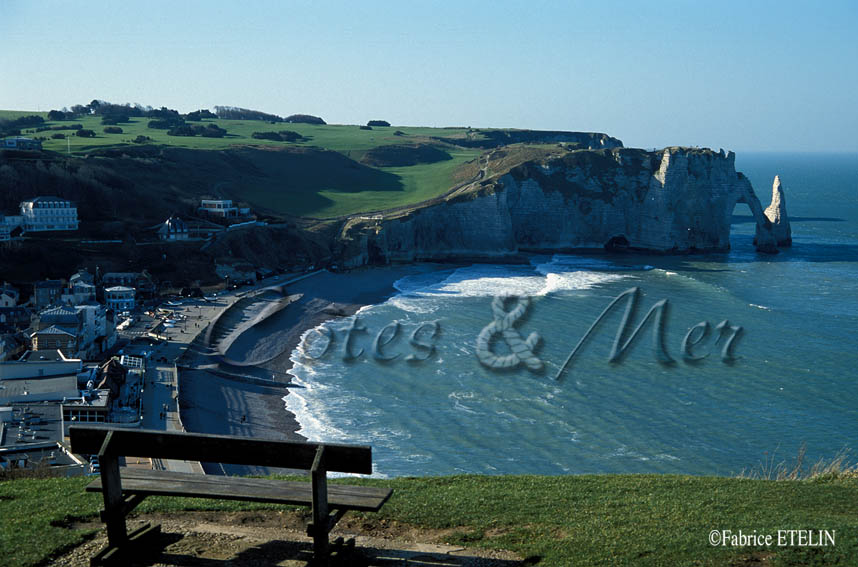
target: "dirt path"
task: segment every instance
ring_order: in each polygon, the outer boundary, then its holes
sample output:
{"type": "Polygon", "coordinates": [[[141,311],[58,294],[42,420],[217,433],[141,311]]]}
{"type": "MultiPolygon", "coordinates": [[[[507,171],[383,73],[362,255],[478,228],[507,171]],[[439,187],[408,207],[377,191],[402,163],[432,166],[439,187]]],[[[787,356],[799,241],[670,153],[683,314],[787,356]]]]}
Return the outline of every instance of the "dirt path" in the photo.
{"type": "MultiPolygon", "coordinates": [[[[173,514],[148,514],[129,519],[129,531],[146,522],[162,525],[158,549],[128,565],[134,566],[197,567],[237,567],[271,565],[295,567],[308,567],[311,553],[311,540],[305,535],[307,512],[251,511],[247,512],[184,512],[173,514]]],[[[389,521],[370,518],[351,518],[346,515],[331,535],[332,542],[336,537],[355,538],[355,549],[342,564],[362,567],[404,565],[415,567],[446,566],[491,567],[510,567],[528,564],[512,553],[444,544],[457,530],[429,530],[389,521]]],[[[106,544],[106,536],[102,525],[94,521],[70,525],[69,529],[98,529],[96,535],[88,541],[51,561],[50,565],[69,567],[88,567],[90,557],[106,544]]]]}

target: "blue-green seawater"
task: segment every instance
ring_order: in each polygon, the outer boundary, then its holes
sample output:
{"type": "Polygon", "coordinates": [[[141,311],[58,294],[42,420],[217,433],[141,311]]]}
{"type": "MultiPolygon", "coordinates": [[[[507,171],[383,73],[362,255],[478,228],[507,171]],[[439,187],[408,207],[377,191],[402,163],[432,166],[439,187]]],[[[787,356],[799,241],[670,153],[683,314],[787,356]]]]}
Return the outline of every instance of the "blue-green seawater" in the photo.
{"type": "MultiPolygon", "coordinates": [[[[736,206],[729,253],[679,256],[587,255],[533,256],[530,265],[477,265],[409,276],[396,283],[400,292],[385,303],[363,309],[356,318],[367,331],[354,333],[352,352],[365,351],[355,361],[343,361],[344,330],[354,318],[329,323],[335,344],[315,361],[326,341],[314,330],[292,355],[296,385],[286,400],[310,440],[372,444],[377,474],[393,476],[453,474],[677,473],[729,475],[760,468],[761,463],[793,459],[805,445],[807,462],[832,458],[845,449],[858,449],[858,155],[746,154],[738,157],[736,166],[750,178],[764,207],[769,203],[773,175],[781,174],[795,244],[772,257],[755,253],[752,242],[754,226],[745,205],[736,206]],[[526,315],[514,326],[524,339],[534,331],[542,338],[535,353],[545,366],[541,373],[520,367],[502,372],[483,366],[475,355],[476,335],[493,320],[491,302],[500,293],[532,298],[526,315]],[[673,363],[660,362],[653,345],[653,320],[645,325],[620,362],[607,361],[626,306],[623,301],[596,327],[559,380],[554,378],[570,352],[613,298],[635,286],[642,291],[630,331],[657,301],[666,300],[664,346],[673,363]],[[682,359],[681,342],[690,328],[706,320],[710,334],[690,349],[691,354],[709,356],[692,364],[682,359]],[[735,360],[725,362],[715,326],[725,320],[744,329],[732,346],[735,360]],[[422,358],[427,351],[408,343],[414,329],[434,320],[441,331],[430,342],[428,326],[417,339],[435,344],[435,352],[425,361],[404,360],[410,354],[422,358]],[[380,355],[398,357],[386,363],[373,358],[373,341],[383,326],[400,322],[395,338],[391,327],[381,339],[380,355]]],[[[500,335],[490,345],[499,354],[509,353],[500,335]]]]}

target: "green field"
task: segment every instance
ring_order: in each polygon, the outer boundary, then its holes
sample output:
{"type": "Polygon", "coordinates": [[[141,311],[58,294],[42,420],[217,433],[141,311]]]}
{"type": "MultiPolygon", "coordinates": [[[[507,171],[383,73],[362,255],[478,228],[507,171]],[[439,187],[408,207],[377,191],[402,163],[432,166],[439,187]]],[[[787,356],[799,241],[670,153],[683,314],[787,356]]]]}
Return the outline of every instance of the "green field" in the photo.
{"type": "MultiPolygon", "coordinates": [[[[585,476],[467,476],[373,480],[338,480],[334,482],[377,484],[394,488],[394,495],[380,513],[366,515],[367,521],[386,522],[419,528],[448,531],[443,541],[457,545],[514,551],[534,564],[549,567],[585,565],[648,566],[715,566],[728,565],[817,566],[858,564],[858,478],[846,476],[786,481],[659,475],[589,475],[585,476]],[[789,529],[825,530],[836,533],[834,547],[712,546],[708,540],[712,530],[767,534],[789,529]]],[[[93,533],[65,527],[70,520],[97,517],[101,496],[82,492],[89,478],[0,480],[0,565],[23,566],[43,564],[59,550],[78,544],[93,533]]],[[[278,506],[205,500],[149,498],[138,509],[141,513],[186,510],[279,510],[278,506]]]]}
{"type": "MultiPolygon", "coordinates": [[[[371,130],[362,130],[356,125],[271,124],[263,121],[207,119],[193,124],[213,123],[228,131],[224,138],[168,136],[166,130],[148,128],[149,118],[131,118],[129,123],[117,124],[124,131],[120,134],[106,134],[100,116],[87,116],[75,120],[56,122],[45,122],[44,127],[78,124],[97,133],[95,138],[78,137],[70,130],[58,131],[67,135],[67,139],[51,139],[52,131],[37,132],[33,129],[23,129],[22,136],[44,137],[42,149],[78,157],[99,149],[138,146],[131,141],[139,135],[151,138],[146,144],[198,150],[223,150],[231,148],[252,146],[264,148],[320,148],[337,152],[358,162],[366,151],[379,146],[396,144],[427,143],[439,144],[430,137],[463,137],[469,131],[465,128],[375,127],[371,130]],[[305,137],[306,141],[296,143],[254,139],[253,132],[292,130],[305,137]]],[[[482,151],[441,144],[453,159],[404,167],[380,167],[375,181],[365,176],[356,178],[344,169],[339,176],[327,175],[324,182],[309,178],[314,172],[297,168],[277,186],[250,182],[235,189],[234,198],[275,213],[325,218],[380,210],[412,204],[440,195],[457,183],[456,172],[462,164],[478,157],[482,151]]],[[[48,118],[46,112],[0,111],[0,119],[35,114],[48,118]]]]}
{"type": "MultiPolygon", "coordinates": [[[[226,137],[220,138],[169,136],[166,130],[148,128],[149,118],[131,118],[129,122],[117,124],[124,132],[120,134],[106,134],[100,116],[89,116],[69,121],[45,122],[44,126],[55,126],[81,124],[83,128],[94,130],[96,138],[83,138],[72,135],[70,141],[71,153],[85,153],[98,148],[132,145],[132,140],[139,135],[148,136],[153,144],[196,149],[225,149],[235,145],[283,146],[291,143],[255,139],[251,136],[255,132],[290,130],[310,138],[307,142],[293,144],[316,146],[340,152],[354,158],[359,158],[362,152],[380,145],[399,143],[431,136],[451,136],[464,134],[467,129],[443,129],[419,127],[376,127],[372,130],[362,130],[356,125],[321,125],[281,123],[273,124],[264,121],[207,119],[189,124],[204,124],[213,123],[227,131],[226,137]],[[406,136],[393,136],[397,130],[406,136]]],[[[42,142],[45,150],[68,152],[67,141],[50,139],[52,131],[36,132],[31,129],[24,129],[21,135],[48,137],[42,142]]],[[[35,114],[48,118],[46,113],[19,111],[0,111],[0,119],[35,114]]]]}

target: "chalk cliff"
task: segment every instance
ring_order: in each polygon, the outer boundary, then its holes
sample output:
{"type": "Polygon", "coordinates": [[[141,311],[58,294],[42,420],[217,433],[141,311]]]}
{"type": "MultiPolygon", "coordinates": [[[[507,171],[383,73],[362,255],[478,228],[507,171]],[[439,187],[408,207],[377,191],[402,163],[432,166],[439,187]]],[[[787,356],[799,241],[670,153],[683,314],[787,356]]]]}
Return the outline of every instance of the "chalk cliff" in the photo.
{"type": "Polygon", "coordinates": [[[773,183],[771,204],[763,211],[772,224],[772,232],[777,242],[777,246],[791,246],[792,242],[791,235],[791,229],[786,208],[786,200],[779,176],[775,176],[773,183]]]}
{"type": "Polygon", "coordinates": [[[390,215],[351,218],[339,234],[345,266],[398,261],[478,257],[501,257],[523,251],[556,251],[591,248],[626,249],[667,253],[728,250],[732,212],[738,203],[747,204],[757,222],[756,245],[760,252],[777,253],[777,237],[748,179],[735,170],[735,154],[702,149],[672,147],[656,152],[624,148],[583,151],[546,150],[543,156],[500,169],[490,160],[485,171],[497,172],[430,205],[390,215]]]}

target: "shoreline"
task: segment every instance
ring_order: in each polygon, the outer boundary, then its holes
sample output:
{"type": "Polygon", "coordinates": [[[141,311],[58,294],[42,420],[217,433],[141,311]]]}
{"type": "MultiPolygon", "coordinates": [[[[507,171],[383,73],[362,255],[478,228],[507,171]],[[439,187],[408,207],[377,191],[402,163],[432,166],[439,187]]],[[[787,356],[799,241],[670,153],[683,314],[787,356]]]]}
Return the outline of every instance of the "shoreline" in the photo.
{"type": "MultiPolygon", "coordinates": [[[[235,329],[224,329],[227,336],[239,331],[232,339],[228,358],[210,352],[215,345],[206,343],[212,334],[203,329],[192,342],[203,349],[190,347],[179,370],[181,417],[188,431],[291,440],[307,440],[300,432],[301,424],[285,404],[292,378],[289,373],[293,366],[291,356],[306,331],[333,319],[351,316],[365,306],[382,303],[397,293],[394,283],[405,276],[449,269],[449,264],[411,264],[401,266],[359,269],[344,273],[321,272],[291,283],[271,285],[282,287],[284,297],[292,298],[283,307],[248,326],[244,315],[253,316],[259,313],[236,314],[238,325],[235,329]],[[264,359],[260,365],[229,365],[229,359],[264,359]]],[[[269,474],[283,471],[214,464],[203,464],[207,474],[269,474]]],[[[225,309],[231,309],[238,300],[233,297],[223,297],[229,304],[225,309]]],[[[213,325],[224,311],[208,322],[213,325]]],[[[250,304],[250,311],[255,312],[259,309],[250,304]]]]}

